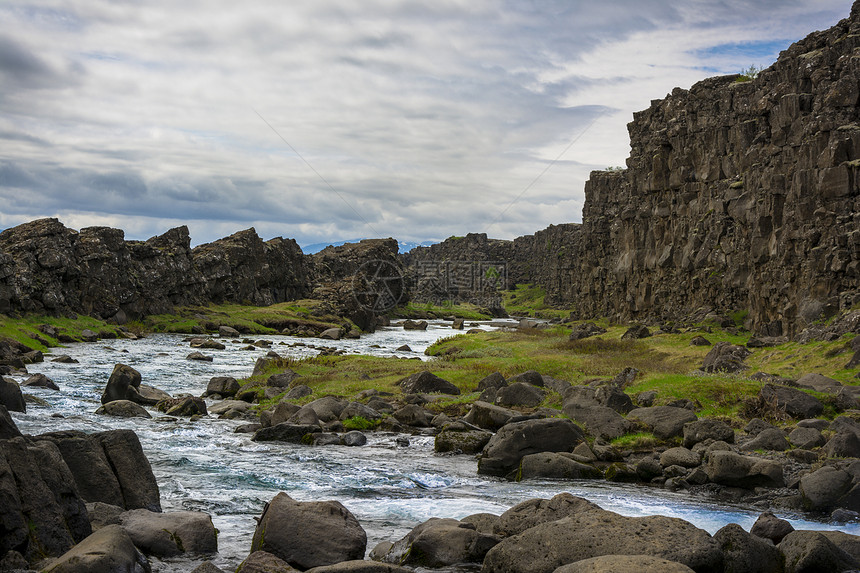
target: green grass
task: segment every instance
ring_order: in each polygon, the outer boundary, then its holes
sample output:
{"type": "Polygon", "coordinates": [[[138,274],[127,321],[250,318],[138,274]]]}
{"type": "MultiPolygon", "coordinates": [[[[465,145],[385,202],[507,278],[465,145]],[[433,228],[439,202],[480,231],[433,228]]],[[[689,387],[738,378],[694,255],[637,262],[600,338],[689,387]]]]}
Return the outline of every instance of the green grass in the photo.
{"type": "Polygon", "coordinates": [[[563,309],[553,308],[545,303],[546,291],[542,287],[524,284],[518,284],[514,290],[502,291],[503,300],[502,305],[511,316],[524,316],[549,319],[554,318],[563,318],[569,316],[571,309],[563,309]]]}
{"type": "Polygon", "coordinates": [[[97,333],[111,333],[115,337],[120,335],[117,327],[95,318],[81,315],[71,318],[34,315],[12,318],[5,315],[0,315],[0,339],[5,338],[16,340],[34,349],[46,352],[51,347],[63,346],[58,340],[41,332],[38,327],[46,324],[57,328],[61,333],[69,336],[75,340],[81,340],[80,333],[87,329],[97,333]]]}
{"type": "Polygon", "coordinates": [[[349,321],[326,312],[319,301],[309,300],[302,300],[262,307],[257,307],[232,304],[180,307],[173,314],[163,315],[152,315],[134,324],[135,328],[145,331],[156,332],[189,333],[195,328],[209,332],[216,331],[220,325],[233,327],[243,333],[254,334],[273,334],[281,332],[286,328],[306,328],[315,332],[334,327],[355,328],[349,321]]]}
{"type": "Polygon", "coordinates": [[[663,443],[650,432],[638,432],[625,435],[615,439],[610,442],[611,445],[619,449],[649,449],[663,443]]]}
{"type": "Polygon", "coordinates": [[[437,305],[430,303],[410,303],[399,306],[390,312],[389,316],[393,318],[414,319],[421,319],[431,317],[447,317],[451,316],[468,320],[473,320],[478,321],[492,319],[491,315],[481,312],[480,308],[474,305],[466,303],[459,303],[455,304],[450,302],[441,305],[437,305]]]}
{"type": "Polygon", "coordinates": [[[363,431],[375,429],[380,423],[377,421],[369,420],[361,416],[354,416],[343,421],[343,428],[348,431],[355,430],[363,431]]]}

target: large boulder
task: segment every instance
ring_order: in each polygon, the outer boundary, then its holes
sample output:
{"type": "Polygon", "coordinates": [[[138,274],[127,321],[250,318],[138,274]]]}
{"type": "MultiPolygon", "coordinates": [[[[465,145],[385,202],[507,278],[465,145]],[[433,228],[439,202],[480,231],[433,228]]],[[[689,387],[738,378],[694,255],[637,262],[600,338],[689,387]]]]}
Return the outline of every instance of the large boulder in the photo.
{"type": "Polygon", "coordinates": [[[824,445],[826,441],[820,430],[812,427],[797,427],[790,432],[788,439],[792,446],[801,449],[810,450],[824,445]]]}
{"type": "Polygon", "coordinates": [[[303,438],[307,435],[321,432],[320,426],[311,424],[292,424],[287,422],[283,422],[273,426],[261,428],[254,433],[251,441],[280,441],[292,443],[302,443],[303,438]]]}
{"type": "Polygon", "coordinates": [[[608,331],[592,322],[585,322],[587,323],[582,323],[573,327],[571,334],[569,336],[569,340],[572,341],[581,340],[590,337],[606,333],[608,331]]]}
{"type": "Polygon", "coordinates": [[[746,347],[732,344],[724,341],[720,341],[715,344],[704,358],[701,369],[707,372],[720,372],[733,373],[740,372],[746,369],[747,367],[744,361],[751,353],[746,347]]]}
{"type": "Polygon", "coordinates": [[[285,389],[289,388],[293,381],[301,376],[290,368],[285,368],[284,370],[268,377],[266,381],[266,386],[272,388],[285,389]]]}
{"type": "Polygon", "coordinates": [[[156,408],[170,416],[188,417],[197,416],[205,416],[208,414],[205,402],[202,398],[191,396],[181,396],[176,398],[171,398],[159,401],[156,405],[156,408]]]}
{"type": "Polygon", "coordinates": [[[813,511],[826,511],[839,505],[839,499],[852,488],[852,475],[844,470],[838,469],[831,466],[824,466],[819,469],[801,476],[799,487],[804,508],[813,511]]]}
{"type": "Polygon", "coordinates": [[[633,420],[643,423],[657,438],[666,439],[682,436],[684,425],[697,420],[696,414],[685,408],[669,406],[654,406],[645,408],[637,408],[628,413],[627,420],[633,420]]]}
{"type": "Polygon", "coordinates": [[[571,452],[576,445],[584,440],[584,435],[581,429],[568,419],[548,418],[510,423],[501,428],[485,446],[478,463],[478,473],[487,475],[504,476],[517,469],[522,458],[527,455],[542,452],[571,452]]]}
{"type": "Polygon", "coordinates": [[[22,383],[22,386],[33,387],[39,387],[57,391],[60,389],[53,380],[41,373],[37,373],[32,375],[22,383]]]}
{"type": "Polygon", "coordinates": [[[212,377],[208,382],[206,390],[203,395],[203,397],[207,397],[211,395],[216,394],[224,398],[233,396],[240,390],[240,385],[234,377],[224,376],[219,376],[217,377],[212,377]]]}
{"type": "Polygon", "coordinates": [[[852,556],[837,546],[821,533],[813,531],[802,531],[798,530],[790,533],[779,543],[778,548],[785,558],[784,573],[829,572],[837,572],[848,571],[860,567],[860,563],[852,556]]]}
{"type": "Polygon", "coordinates": [[[843,387],[842,383],[832,378],[816,373],[809,373],[799,378],[796,383],[799,387],[814,390],[818,392],[833,394],[838,394],[843,387]]]}
{"type": "Polygon", "coordinates": [[[22,437],[0,441],[0,556],[13,548],[30,560],[61,555],[90,534],[91,530],[84,501],[80,498],[74,486],[74,480],[58,449],[53,443],[40,441],[32,442],[22,437]]]}
{"type": "Polygon", "coordinates": [[[442,431],[437,434],[434,443],[434,450],[438,453],[452,452],[466,454],[476,454],[482,451],[484,447],[492,437],[492,433],[484,430],[477,430],[471,429],[460,423],[454,423],[444,427],[442,431]]]}
{"type": "Polygon", "coordinates": [[[343,505],[336,501],[300,502],[294,500],[284,493],[278,493],[265,507],[256,527],[252,542],[251,552],[261,550],[271,553],[302,571],[317,566],[334,564],[343,561],[362,559],[366,551],[367,536],[356,518],[343,505]]]}
{"type": "Polygon", "coordinates": [[[680,563],[648,555],[605,555],[575,562],[556,569],[554,573],[612,573],[625,572],[648,573],[695,573],[692,569],[680,563]]]}
{"type": "Polygon", "coordinates": [[[8,411],[22,412],[26,412],[26,404],[20,387],[16,381],[11,378],[5,377],[0,377],[0,405],[5,406],[8,411]]]}
{"type": "Polygon", "coordinates": [[[544,380],[541,374],[534,370],[528,370],[524,372],[516,375],[506,380],[508,385],[518,383],[523,383],[530,384],[534,386],[543,387],[544,385],[544,380]]]}
{"type": "Polygon", "coordinates": [[[649,555],[684,564],[699,573],[723,573],[723,554],[718,542],[706,532],[681,519],[660,516],[638,517],[625,517],[610,511],[590,510],[538,525],[502,541],[487,553],[481,573],[551,573],[561,566],[586,559],[607,555],[649,555]]]}
{"type": "Polygon", "coordinates": [[[7,439],[16,437],[21,435],[20,431],[4,405],[0,404],[0,439],[7,439]]]}
{"type": "Polygon", "coordinates": [[[800,390],[784,386],[767,384],[760,390],[759,397],[766,403],[775,405],[779,409],[783,410],[790,416],[797,419],[816,418],[823,412],[823,404],[816,398],[800,390]]]}
{"type": "Polygon", "coordinates": [[[321,422],[333,422],[339,420],[342,413],[348,404],[346,400],[332,396],[326,396],[308,403],[303,407],[313,410],[321,422]]]}
{"type": "Polygon", "coordinates": [[[397,382],[404,394],[423,393],[442,393],[452,395],[460,395],[460,390],[455,385],[427,371],[422,371],[406,377],[397,382]]]}
{"type": "Polygon", "coordinates": [[[147,410],[138,404],[129,400],[115,400],[101,405],[95,412],[95,414],[129,418],[135,417],[148,418],[152,417],[147,410]]]}
{"type": "Polygon", "coordinates": [[[751,440],[743,444],[740,449],[747,451],[767,450],[776,451],[784,451],[789,449],[790,445],[786,439],[785,434],[782,430],[775,428],[767,429],[760,432],[751,440]]]}
{"type": "Polygon", "coordinates": [[[157,512],[161,512],[160,496],[157,483],[150,464],[144,453],[138,437],[132,430],[112,430],[95,434],[92,436],[101,446],[112,470],[116,476],[121,490],[125,509],[135,509],[142,508],[157,512]]]}
{"type": "Polygon", "coordinates": [[[71,472],[78,491],[84,501],[92,503],[99,502],[114,506],[125,507],[122,490],[117,477],[99,441],[94,437],[79,431],[68,431],[40,435],[40,439],[52,441],[57,447],[71,472]]]}
{"type": "Polygon", "coordinates": [[[603,472],[591,465],[582,463],[574,459],[571,453],[542,452],[524,456],[515,475],[511,476],[517,481],[528,479],[546,478],[555,479],[595,479],[603,477],[603,472]]]}
{"type": "Polygon", "coordinates": [[[104,404],[116,400],[128,400],[138,403],[144,403],[138,389],[141,383],[141,374],[135,369],[130,366],[123,364],[116,364],[111,374],[101,397],[101,403],[104,404]]]}
{"type": "Polygon", "coordinates": [[[138,573],[148,573],[152,570],[147,560],[135,546],[130,537],[119,525],[109,525],[93,533],[57,559],[51,562],[42,570],[46,573],[105,573],[109,572],[138,573]]]}
{"type": "Polygon", "coordinates": [[[734,487],[752,488],[761,486],[768,487],[784,487],[783,467],[778,462],[755,457],[742,455],[729,451],[712,451],[709,456],[707,467],[707,474],[710,481],[723,485],[734,487]]]}
{"type": "Polygon", "coordinates": [[[268,552],[264,551],[254,551],[242,562],[236,570],[236,573],[297,573],[298,570],[289,565],[287,562],[268,552]]]}
{"type": "Polygon", "coordinates": [[[433,518],[415,527],[403,538],[394,543],[392,547],[382,558],[385,562],[418,567],[438,568],[461,563],[480,563],[488,551],[498,543],[500,538],[494,535],[478,532],[474,525],[453,519],[433,518]]]}
{"type": "Polygon", "coordinates": [[[709,439],[716,441],[722,441],[730,444],[735,442],[735,434],[733,429],[729,425],[722,421],[708,418],[703,418],[683,425],[683,443],[684,447],[691,448],[698,443],[702,442],[709,439]]]}
{"type": "Polygon", "coordinates": [[[142,508],[123,513],[119,517],[123,529],[129,534],[135,546],[146,554],[156,556],[160,558],[176,556],[185,553],[197,555],[216,553],[218,549],[216,530],[209,515],[201,512],[183,511],[168,513],[156,513],[142,508]]]}
{"type": "Polygon", "coordinates": [[[491,388],[499,389],[507,385],[507,381],[502,374],[498,372],[494,372],[481,379],[478,384],[476,390],[481,391],[491,388]]]}
{"type": "Polygon", "coordinates": [[[563,413],[573,420],[585,426],[586,431],[589,435],[606,440],[613,440],[634,430],[636,425],[626,419],[613,409],[605,406],[578,407],[572,403],[565,403],[563,413]]]}
{"type": "Polygon", "coordinates": [[[750,530],[750,534],[769,540],[774,544],[780,543],[783,538],[794,530],[794,527],[786,520],[776,517],[772,512],[763,512],[757,519],[750,530]]]}
{"type": "Polygon", "coordinates": [[[718,530],[713,537],[719,542],[724,555],[725,563],[725,571],[736,573],[782,573],[782,556],[773,544],[747,532],[739,524],[731,523],[718,530]]]}
{"type": "Polygon", "coordinates": [[[515,382],[498,390],[495,402],[501,406],[513,406],[534,407],[539,405],[543,400],[545,396],[545,391],[538,387],[528,383],[520,382],[515,382]]]}
{"type": "Polygon", "coordinates": [[[468,423],[487,430],[496,431],[510,421],[510,419],[518,415],[515,411],[485,402],[479,400],[473,403],[469,412],[463,419],[468,423]]]}
{"type": "Polygon", "coordinates": [[[494,533],[504,537],[511,537],[537,525],[579,513],[594,510],[603,511],[599,506],[583,498],[575,496],[564,491],[550,499],[535,498],[519,503],[506,511],[499,517],[494,526],[494,533]]]}

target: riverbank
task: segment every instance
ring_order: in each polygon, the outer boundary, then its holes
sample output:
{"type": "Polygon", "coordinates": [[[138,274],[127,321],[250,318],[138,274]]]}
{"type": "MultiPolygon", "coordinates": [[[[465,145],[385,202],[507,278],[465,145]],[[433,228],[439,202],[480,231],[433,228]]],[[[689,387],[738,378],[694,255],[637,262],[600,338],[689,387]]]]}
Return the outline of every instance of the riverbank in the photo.
{"type": "MultiPolygon", "coordinates": [[[[410,526],[440,512],[433,509],[438,488],[449,489],[452,483],[447,475],[456,466],[463,494],[472,489],[511,483],[513,490],[549,498],[562,488],[606,493],[610,505],[621,490],[627,495],[643,495],[638,487],[607,479],[607,470],[615,466],[614,476],[650,484],[657,501],[668,495],[675,500],[689,499],[698,508],[706,495],[719,504],[742,504],[753,512],[733,519],[750,527],[756,512],[769,508],[790,516],[804,511],[798,483],[789,483],[801,473],[848,463],[824,458],[802,463],[789,457],[792,452],[820,452],[821,448],[790,447],[783,453],[763,450],[741,451],[740,446],[753,435],[745,429],[748,419],[743,400],[754,401],[765,384],[741,374],[695,372],[712,348],[689,344],[699,335],[715,343],[740,343],[750,340],[742,331],[699,324],[688,332],[651,332],[651,336],[637,340],[622,339],[628,328],[608,325],[607,332],[574,342],[569,335],[582,324],[548,325],[525,322],[507,331],[466,333],[472,326],[467,322],[461,332],[449,322],[432,324],[433,336],[446,338],[427,349],[438,358],[425,363],[403,358],[418,358],[418,352],[397,351],[409,331],[393,326],[380,333],[393,338],[382,344],[373,343],[373,334],[356,340],[328,341],[304,337],[245,337],[241,336],[203,337],[226,344],[226,350],[204,350],[215,359],[210,363],[185,360],[193,342],[174,335],[162,350],[141,346],[158,340],[159,334],[143,340],[105,340],[98,344],[76,345],[75,349],[103,349],[101,371],[74,400],[82,403],[63,420],[49,418],[59,410],[35,406],[25,421],[34,428],[59,429],[84,422],[102,429],[131,426],[143,436],[144,450],[155,451],[154,467],[163,491],[171,491],[173,509],[199,508],[209,512],[228,502],[229,493],[213,505],[199,502],[212,497],[211,485],[190,493],[184,479],[173,484],[175,473],[188,464],[195,468],[200,446],[184,445],[187,433],[205,435],[213,457],[244,468],[256,464],[252,480],[261,480],[266,486],[242,502],[244,514],[255,514],[277,489],[286,489],[301,499],[344,498],[345,489],[318,487],[335,473],[357,464],[350,453],[334,468],[330,464],[335,451],[357,451],[343,446],[311,446],[281,442],[249,442],[250,434],[231,434],[236,427],[263,422],[278,411],[295,413],[319,399],[335,395],[344,408],[352,403],[379,409],[380,419],[362,427],[376,453],[368,456],[365,476],[381,472],[402,476],[409,496],[427,488],[427,504],[409,514],[410,526]],[[664,405],[687,398],[693,403],[682,409],[701,418],[716,419],[730,426],[737,442],[729,448],[744,457],[791,459],[791,472],[784,472],[787,489],[727,486],[719,493],[709,484],[697,484],[685,478],[696,469],[678,464],[661,465],[662,454],[684,443],[683,435],[666,438],[642,427],[609,440],[593,436],[586,422],[575,422],[586,432],[582,442],[599,459],[570,461],[592,466],[600,471],[600,479],[570,479],[571,475],[524,475],[518,465],[519,484],[476,474],[477,464],[468,456],[431,456],[433,470],[403,472],[394,466],[377,467],[381,450],[394,462],[404,454],[395,437],[408,434],[418,456],[425,458],[434,446],[434,435],[459,433],[451,424],[483,402],[528,419],[576,419],[565,405],[571,398],[564,382],[581,391],[597,390],[629,367],[640,370],[621,391],[639,406],[640,395],[656,389],[653,404],[664,405]],[[184,417],[162,422],[91,417],[114,362],[133,362],[143,373],[144,382],[162,387],[167,380],[180,379],[165,388],[170,394],[202,394],[212,376],[234,376],[244,381],[244,391],[256,387],[257,402],[235,419],[215,420],[214,413],[196,422],[184,417]],[[498,403],[476,387],[489,374],[498,371],[505,383],[528,368],[539,369],[545,393],[538,404],[529,406],[498,403]],[[461,394],[447,395],[424,391],[410,395],[397,381],[426,369],[453,384],[461,394]],[[321,356],[310,346],[327,347],[363,343],[372,351],[389,350],[395,358],[359,355],[321,356]],[[265,460],[275,452],[295,462],[287,473],[273,472],[265,460]],[[302,376],[273,391],[268,379],[288,368],[302,376]],[[297,494],[291,489],[297,468],[309,462],[316,465],[299,481],[307,487],[297,494]],[[660,471],[645,480],[636,471],[640,461],[651,457],[660,471]],[[263,372],[250,376],[252,366],[271,351],[286,358],[263,363],[263,372]],[[408,405],[413,413],[424,412],[424,425],[393,414],[408,405]],[[306,385],[312,393],[297,399],[285,399],[285,394],[306,385]],[[169,366],[156,356],[166,352],[174,360],[169,366]],[[174,427],[175,438],[165,439],[164,429],[174,427]],[[244,458],[252,451],[259,452],[253,463],[244,458]],[[685,475],[662,475],[680,471],[675,466],[685,467],[685,475]],[[219,452],[223,446],[234,452],[228,457],[219,452]],[[801,503],[779,504],[780,497],[801,503]],[[380,402],[386,402],[393,408],[388,413],[380,402]]],[[[800,371],[806,363],[850,383],[851,369],[843,368],[852,354],[846,345],[852,337],[848,334],[837,340],[805,344],[787,343],[753,350],[744,363],[788,375],[795,371],[773,369],[772,365],[791,364],[800,371]]],[[[833,439],[844,421],[829,427],[841,412],[834,397],[806,390],[805,394],[822,397],[821,419],[829,422],[820,435],[833,439]]],[[[326,441],[341,436],[364,415],[319,422],[317,434],[326,441]]],[[[658,512],[686,516],[691,510],[667,509],[663,501],[641,503],[638,516],[658,512]]],[[[366,490],[370,506],[393,485],[389,478],[380,474],[382,481],[366,490]]],[[[43,363],[28,366],[34,372],[48,364],[73,379],[83,374],[80,366],[43,363]]],[[[814,518],[849,524],[853,515],[843,512],[832,518],[830,510],[806,514],[814,518]]],[[[785,437],[798,427],[798,420],[770,420],[785,437]]],[[[223,531],[248,528],[230,518],[216,526],[223,531]]],[[[388,533],[373,533],[377,542],[403,534],[401,529],[382,529],[388,533]]],[[[700,466],[707,476],[709,451],[698,450],[700,466]]],[[[497,505],[471,508],[499,513],[507,508],[497,505]]],[[[211,413],[228,403],[208,398],[211,413]]],[[[391,520],[389,513],[370,520],[381,524],[391,520]]],[[[349,490],[359,483],[348,477],[342,483],[349,490]]],[[[464,517],[455,510],[442,513],[441,517],[464,517]]],[[[243,470],[233,477],[239,484],[247,478],[243,470]]],[[[585,450],[571,442],[567,447],[583,455],[585,450]]],[[[42,398],[48,391],[24,389],[42,398]]],[[[523,499],[501,497],[511,505],[523,499]]],[[[485,437],[497,428],[487,428],[479,435],[485,437]]],[[[83,370],[93,368],[85,358],[83,370]]],[[[455,495],[450,507],[460,504],[455,495]]],[[[452,448],[463,452],[462,443],[452,448]]]]}

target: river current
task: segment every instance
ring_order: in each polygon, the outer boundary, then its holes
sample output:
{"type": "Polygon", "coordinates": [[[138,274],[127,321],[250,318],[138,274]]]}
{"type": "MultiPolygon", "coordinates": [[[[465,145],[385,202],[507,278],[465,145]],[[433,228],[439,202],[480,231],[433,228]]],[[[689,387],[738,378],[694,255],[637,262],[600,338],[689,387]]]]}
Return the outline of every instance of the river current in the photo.
{"type": "MultiPolygon", "coordinates": [[[[409,436],[409,446],[398,446],[392,433],[369,433],[366,447],[327,446],[313,447],[269,442],[252,443],[250,434],[234,434],[235,427],[246,421],[206,418],[193,422],[186,419],[169,419],[152,409],[153,419],[128,419],[94,415],[114,364],[126,363],[141,372],[143,382],[175,395],[181,393],[201,395],[211,377],[227,375],[239,378],[250,376],[255,361],[269,350],[242,350],[247,344],[223,340],[228,349],[203,351],[215,359],[211,363],[185,359],[192,350],[181,335],[154,334],[140,340],[109,340],[54,349],[55,354],[70,354],[79,364],[45,362],[28,366],[29,373],[43,373],[59,384],[60,392],[28,387],[24,391],[44,400],[48,406],[30,403],[26,414],[11,413],[23,434],[73,429],[90,432],[129,427],[138,434],[158,482],[164,511],[197,510],[210,513],[219,532],[219,554],[210,560],[230,572],[248,555],[255,524],[254,518],[277,492],[283,491],[299,501],[338,500],[354,513],[368,534],[368,551],[382,540],[396,541],[416,525],[432,517],[462,518],[477,512],[499,513],[528,498],[552,496],[565,490],[590,500],[605,508],[628,516],[661,515],[683,518],[712,533],[732,521],[749,530],[761,510],[748,507],[721,505],[699,498],[649,487],[610,483],[599,480],[510,482],[477,474],[474,456],[434,454],[432,436],[409,436]]],[[[325,341],[277,336],[256,337],[271,341],[273,350],[284,356],[308,356],[317,351],[292,345],[297,341],[340,348],[352,353],[423,358],[424,349],[439,338],[457,333],[446,324],[432,322],[427,331],[406,331],[392,326],[357,340],[325,341]],[[395,350],[407,343],[414,353],[395,350]]],[[[832,525],[783,514],[798,529],[836,529],[860,535],[860,524],[832,525]]],[[[186,559],[153,561],[153,572],[191,571],[195,564],[186,559]]]]}

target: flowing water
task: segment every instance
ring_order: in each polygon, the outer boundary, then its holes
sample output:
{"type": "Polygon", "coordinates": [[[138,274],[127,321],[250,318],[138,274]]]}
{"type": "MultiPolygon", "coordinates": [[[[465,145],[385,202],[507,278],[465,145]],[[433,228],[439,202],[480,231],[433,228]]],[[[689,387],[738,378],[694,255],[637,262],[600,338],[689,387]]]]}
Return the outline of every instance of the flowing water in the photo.
{"type": "MultiPolygon", "coordinates": [[[[227,350],[204,350],[215,359],[212,363],[185,359],[192,349],[179,335],[153,335],[141,340],[111,340],[56,349],[56,354],[67,353],[80,361],[74,365],[47,361],[27,367],[31,373],[43,372],[60,386],[59,392],[29,387],[26,391],[46,401],[48,406],[29,404],[27,414],[11,413],[22,432],[29,434],[71,429],[92,432],[120,428],[132,428],[139,436],[159,484],[164,511],[197,510],[210,513],[219,532],[219,553],[212,561],[230,572],[248,555],[256,517],[266,503],[280,490],[301,501],[337,499],[355,514],[368,534],[368,550],[382,540],[396,541],[417,524],[433,517],[461,518],[477,512],[500,513],[519,502],[536,497],[547,498],[564,491],[587,498],[605,508],[631,517],[657,514],[680,517],[712,533],[731,521],[749,529],[761,510],[713,503],[703,499],[649,487],[594,481],[533,481],[517,483],[477,475],[474,456],[434,455],[432,436],[410,436],[408,447],[397,446],[394,433],[369,433],[367,446],[350,448],[341,446],[312,447],[269,442],[253,443],[249,434],[234,434],[234,427],[247,422],[205,418],[195,422],[161,417],[153,410],[153,419],[126,419],[95,415],[104,386],[115,364],[126,363],[142,373],[143,382],[169,392],[201,395],[212,376],[228,375],[240,378],[250,375],[256,360],[268,350],[241,350],[248,344],[226,341],[227,350]]],[[[314,341],[354,353],[423,358],[423,350],[439,338],[455,334],[448,326],[432,322],[427,331],[408,331],[388,327],[358,340],[314,341]],[[414,353],[395,350],[407,343],[414,353]]],[[[294,346],[295,337],[265,336],[281,356],[307,356],[317,352],[305,346],[294,346]]],[[[835,529],[860,535],[860,524],[834,526],[784,514],[799,529],[835,529]]],[[[195,563],[182,559],[161,562],[153,559],[154,572],[190,571],[195,563]]]]}

